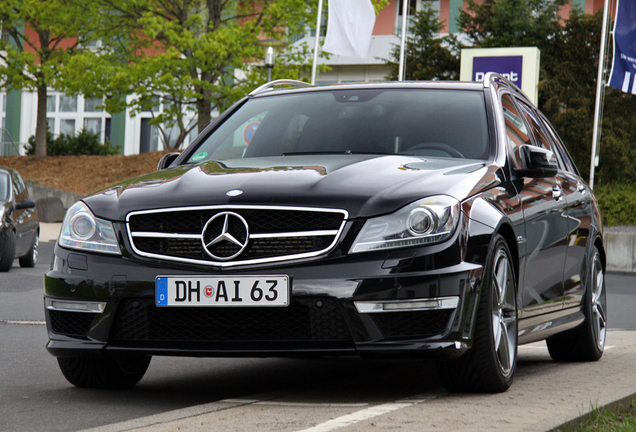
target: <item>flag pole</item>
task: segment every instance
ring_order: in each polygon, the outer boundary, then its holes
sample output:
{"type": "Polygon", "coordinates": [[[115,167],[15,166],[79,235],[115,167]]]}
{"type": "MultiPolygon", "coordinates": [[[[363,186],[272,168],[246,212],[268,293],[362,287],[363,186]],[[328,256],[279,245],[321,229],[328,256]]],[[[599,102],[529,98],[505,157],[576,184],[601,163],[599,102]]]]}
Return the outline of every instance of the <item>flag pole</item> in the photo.
{"type": "Polygon", "coordinates": [[[402,28],[401,43],[399,63],[398,81],[404,81],[405,57],[405,45],[406,33],[407,11],[409,0],[403,0],[402,15],[402,28]]]}
{"type": "Polygon", "coordinates": [[[600,145],[600,136],[602,117],[604,93],[604,80],[607,34],[608,28],[609,6],[609,0],[604,0],[604,7],[602,27],[600,51],[597,78],[597,85],[595,103],[594,124],[593,131],[590,170],[589,186],[593,190],[594,184],[595,167],[598,165],[598,149],[600,145]]]}
{"type": "Polygon", "coordinates": [[[318,0],[318,7],[316,29],[316,37],[314,47],[314,54],[312,68],[311,81],[311,85],[315,85],[317,68],[318,56],[319,43],[321,24],[323,0],[318,0]]]}

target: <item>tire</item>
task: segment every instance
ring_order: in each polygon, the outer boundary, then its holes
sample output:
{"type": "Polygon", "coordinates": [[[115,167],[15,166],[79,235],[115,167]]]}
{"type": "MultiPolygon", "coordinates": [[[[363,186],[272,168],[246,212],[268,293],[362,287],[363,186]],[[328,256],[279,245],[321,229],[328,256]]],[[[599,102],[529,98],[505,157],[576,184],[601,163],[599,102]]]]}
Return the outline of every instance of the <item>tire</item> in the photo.
{"type": "Polygon", "coordinates": [[[72,384],[78,387],[85,388],[124,389],[130,388],[137,384],[143,377],[149,365],[151,358],[150,356],[117,356],[113,357],[58,357],[58,364],[65,378],[72,384]]]}
{"type": "Polygon", "coordinates": [[[20,267],[26,268],[30,268],[35,267],[37,262],[39,241],[39,236],[37,232],[35,232],[33,243],[27,254],[19,258],[19,263],[20,267]]]}
{"type": "Polygon", "coordinates": [[[598,249],[594,246],[590,253],[587,269],[583,310],[585,318],[583,324],[571,330],[547,339],[546,343],[551,357],[556,361],[570,362],[597,361],[602,357],[604,350],[607,324],[606,305],[606,295],[603,263],[598,249]]]}
{"type": "Polygon", "coordinates": [[[0,259],[0,272],[7,272],[11,270],[15,256],[16,240],[14,231],[9,231],[6,236],[4,247],[2,251],[2,255],[0,259]]]}
{"type": "Polygon", "coordinates": [[[516,296],[517,290],[517,282],[509,246],[501,235],[496,235],[490,245],[481,291],[472,348],[460,358],[452,360],[438,361],[438,368],[443,385],[451,392],[476,392],[497,393],[506,391],[512,384],[517,362],[517,351],[518,333],[516,296]]]}

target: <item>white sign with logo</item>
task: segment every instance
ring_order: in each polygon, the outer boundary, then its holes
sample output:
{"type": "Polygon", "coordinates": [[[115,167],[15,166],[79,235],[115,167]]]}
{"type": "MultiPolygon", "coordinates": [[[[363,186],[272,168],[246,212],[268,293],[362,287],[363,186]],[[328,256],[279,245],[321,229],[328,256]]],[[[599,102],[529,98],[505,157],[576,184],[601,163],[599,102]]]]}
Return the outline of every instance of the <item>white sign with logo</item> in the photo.
{"type": "Polygon", "coordinates": [[[535,105],[538,103],[538,89],[540,54],[539,48],[534,47],[517,47],[513,48],[494,48],[472,49],[463,49],[461,55],[460,81],[482,81],[487,72],[495,72],[502,75],[522,90],[535,105]]]}

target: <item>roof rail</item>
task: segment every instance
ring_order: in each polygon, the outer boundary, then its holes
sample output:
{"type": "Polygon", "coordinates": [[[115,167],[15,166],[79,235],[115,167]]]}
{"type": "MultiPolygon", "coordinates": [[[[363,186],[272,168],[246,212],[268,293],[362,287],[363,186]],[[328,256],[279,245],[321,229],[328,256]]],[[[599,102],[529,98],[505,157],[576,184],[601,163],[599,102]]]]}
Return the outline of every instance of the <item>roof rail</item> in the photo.
{"type": "Polygon", "coordinates": [[[249,96],[253,96],[261,93],[265,91],[273,90],[275,86],[283,85],[287,85],[297,87],[308,87],[312,85],[302,81],[297,80],[285,79],[281,79],[273,81],[269,82],[257,88],[250,93],[249,92],[249,96]]]}
{"type": "Polygon", "coordinates": [[[509,85],[512,89],[516,91],[522,95],[526,98],[529,99],[521,89],[515,84],[507,78],[502,75],[498,73],[493,72],[489,72],[485,74],[483,81],[484,88],[489,88],[491,83],[497,80],[501,81],[509,85]]]}

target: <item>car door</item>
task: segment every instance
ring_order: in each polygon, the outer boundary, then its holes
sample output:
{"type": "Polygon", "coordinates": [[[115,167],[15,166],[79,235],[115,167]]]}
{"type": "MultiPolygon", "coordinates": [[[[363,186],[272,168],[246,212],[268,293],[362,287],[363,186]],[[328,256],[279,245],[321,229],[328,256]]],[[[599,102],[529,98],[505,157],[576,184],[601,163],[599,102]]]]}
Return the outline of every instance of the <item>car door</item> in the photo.
{"type": "Polygon", "coordinates": [[[591,232],[592,216],[595,212],[591,189],[582,179],[557,133],[546,119],[540,116],[542,124],[553,143],[554,148],[564,168],[561,173],[563,183],[562,187],[567,203],[568,229],[568,242],[567,255],[564,270],[564,308],[581,305],[584,290],[583,284],[585,267],[585,257],[588,247],[591,232]]]}
{"type": "MultiPolygon", "coordinates": [[[[520,249],[524,251],[521,263],[520,291],[518,296],[519,308],[519,318],[526,318],[561,310],[563,305],[563,271],[566,257],[568,228],[566,213],[566,200],[561,191],[563,181],[560,175],[553,177],[518,177],[513,181],[520,197],[525,224],[525,234],[519,237],[520,249]]],[[[523,110],[528,106],[522,104],[514,96],[507,94],[501,97],[506,124],[506,130],[513,161],[513,166],[523,164],[518,148],[522,145],[535,145],[547,148],[535,135],[535,126],[523,110]]]]}

